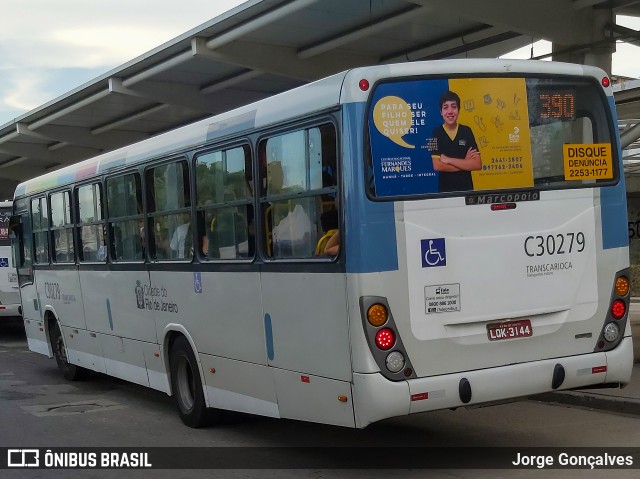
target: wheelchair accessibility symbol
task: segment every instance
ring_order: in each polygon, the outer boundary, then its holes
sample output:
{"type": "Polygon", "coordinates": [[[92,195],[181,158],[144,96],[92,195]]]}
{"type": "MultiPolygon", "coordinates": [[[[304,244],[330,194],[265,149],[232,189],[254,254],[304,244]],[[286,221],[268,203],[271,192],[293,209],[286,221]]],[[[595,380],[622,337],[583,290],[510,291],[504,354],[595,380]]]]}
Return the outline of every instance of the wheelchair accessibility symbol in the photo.
{"type": "Polygon", "coordinates": [[[0,259],[0,267],[9,267],[9,258],[3,258],[5,257],[1,258],[0,259]]]}
{"type": "Polygon", "coordinates": [[[445,238],[436,238],[434,239],[425,239],[421,240],[421,245],[422,267],[433,267],[446,266],[446,259],[445,238]]]}

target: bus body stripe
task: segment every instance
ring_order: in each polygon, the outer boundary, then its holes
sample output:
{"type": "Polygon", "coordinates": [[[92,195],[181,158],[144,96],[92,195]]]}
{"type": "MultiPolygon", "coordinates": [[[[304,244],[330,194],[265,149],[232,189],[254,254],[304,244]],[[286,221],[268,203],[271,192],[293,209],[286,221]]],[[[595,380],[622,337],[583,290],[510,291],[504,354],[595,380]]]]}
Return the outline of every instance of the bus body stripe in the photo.
{"type": "Polygon", "coordinates": [[[373,202],[366,196],[364,166],[362,157],[363,147],[363,124],[365,103],[351,103],[345,105],[343,121],[344,128],[343,137],[345,142],[343,163],[344,167],[345,208],[347,221],[345,238],[346,242],[347,262],[346,268],[348,273],[358,273],[392,271],[398,270],[397,244],[394,215],[394,202],[373,202]],[[352,138],[353,143],[348,143],[352,138]]]}
{"type": "MultiPolygon", "coordinates": [[[[622,154],[619,140],[617,140],[617,145],[619,162],[620,180],[618,184],[614,187],[601,188],[601,218],[603,249],[610,249],[614,248],[625,247],[629,245],[627,228],[628,218],[626,200],[626,190],[623,165],[622,162],[622,154]]],[[[613,97],[608,97],[609,107],[611,111],[613,119],[613,123],[617,125],[617,116],[613,97]]]]}

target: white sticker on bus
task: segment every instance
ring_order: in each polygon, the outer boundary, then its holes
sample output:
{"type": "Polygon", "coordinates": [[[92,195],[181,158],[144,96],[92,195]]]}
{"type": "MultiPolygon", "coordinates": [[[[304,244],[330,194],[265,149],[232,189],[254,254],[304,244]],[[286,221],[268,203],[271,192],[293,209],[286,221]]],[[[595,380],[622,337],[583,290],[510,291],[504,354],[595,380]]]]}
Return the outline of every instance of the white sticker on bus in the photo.
{"type": "Polygon", "coordinates": [[[425,286],[424,290],[425,294],[425,310],[426,314],[456,311],[460,311],[460,283],[449,284],[425,286]]]}

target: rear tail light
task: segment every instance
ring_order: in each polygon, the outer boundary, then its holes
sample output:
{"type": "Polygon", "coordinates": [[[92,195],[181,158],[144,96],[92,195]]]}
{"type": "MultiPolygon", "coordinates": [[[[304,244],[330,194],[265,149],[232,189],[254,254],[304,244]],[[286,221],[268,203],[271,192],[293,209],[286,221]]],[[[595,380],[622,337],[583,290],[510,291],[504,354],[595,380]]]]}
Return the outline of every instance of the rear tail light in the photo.
{"type": "Polygon", "coordinates": [[[393,373],[398,373],[404,368],[405,364],[405,360],[404,356],[401,352],[397,351],[393,351],[386,357],[385,364],[388,370],[393,373]]]}
{"type": "Polygon", "coordinates": [[[610,322],[604,327],[603,334],[605,340],[610,343],[615,342],[618,338],[620,331],[618,326],[615,322],[610,322]]]}
{"type": "Polygon", "coordinates": [[[384,305],[378,303],[373,305],[368,308],[367,313],[367,319],[369,323],[373,326],[377,327],[381,326],[386,322],[388,318],[388,314],[387,310],[384,305]]]}
{"type": "Polygon", "coordinates": [[[626,305],[624,301],[619,299],[618,299],[614,301],[613,302],[611,306],[611,314],[614,318],[618,320],[625,316],[626,310],[626,305]]]}
{"type": "Polygon", "coordinates": [[[391,329],[387,328],[383,328],[377,332],[375,336],[375,340],[376,346],[380,349],[384,351],[391,349],[395,343],[395,333],[391,329]]]}
{"type": "Polygon", "coordinates": [[[393,381],[402,381],[417,377],[406,349],[401,338],[399,328],[393,315],[387,298],[380,296],[362,296],[360,300],[360,312],[365,335],[369,348],[381,374],[386,378],[393,381]]]}
{"type": "Polygon", "coordinates": [[[594,351],[608,351],[614,349],[621,343],[627,326],[630,289],[629,268],[617,272],[614,282],[612,286],[610,303],[608,312],[604,320],[594,351]]]}
{"type": "Polygon", "coordinates": [[[615,288],[616,293],[620,296],[625,296],[629,293],[630,285],[628,278],[624,276],[621,276],[616,279],[615,288]]]}

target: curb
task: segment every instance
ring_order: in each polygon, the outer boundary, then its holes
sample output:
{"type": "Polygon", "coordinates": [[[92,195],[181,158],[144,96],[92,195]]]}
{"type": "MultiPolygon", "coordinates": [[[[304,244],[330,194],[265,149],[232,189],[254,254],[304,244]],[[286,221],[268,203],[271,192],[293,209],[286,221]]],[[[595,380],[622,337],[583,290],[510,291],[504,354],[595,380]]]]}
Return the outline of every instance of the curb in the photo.
{"type": "Polygon", "coordinates": [[[605,395],[600,395],[591,393],[569,392],[552,392],[528,397],[529,400],[552,403],[562,404],[618,413],[640,416],[640,400],[634,398],[616,397],[605,395]]]}

